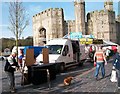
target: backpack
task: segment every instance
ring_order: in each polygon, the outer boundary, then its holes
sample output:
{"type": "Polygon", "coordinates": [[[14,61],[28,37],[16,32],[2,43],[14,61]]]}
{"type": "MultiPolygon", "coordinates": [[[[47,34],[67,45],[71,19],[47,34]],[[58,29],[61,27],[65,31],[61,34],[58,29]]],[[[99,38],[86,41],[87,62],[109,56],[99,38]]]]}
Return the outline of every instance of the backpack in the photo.
{"type": "Polygon", "coordinates": [[[8,61],[8,59],[6,59],[5,68],[4,66],[4,71],[10,72],[14,72],[15,70],[16,69],[12,67],[8,61]]]}
{"type": "Polygon", "coordinates": [[[116,58],[114,62],[114,65],[117,70],[120,70],[120,55],[118,55],[120,54],[116,55],[116,58]]]}

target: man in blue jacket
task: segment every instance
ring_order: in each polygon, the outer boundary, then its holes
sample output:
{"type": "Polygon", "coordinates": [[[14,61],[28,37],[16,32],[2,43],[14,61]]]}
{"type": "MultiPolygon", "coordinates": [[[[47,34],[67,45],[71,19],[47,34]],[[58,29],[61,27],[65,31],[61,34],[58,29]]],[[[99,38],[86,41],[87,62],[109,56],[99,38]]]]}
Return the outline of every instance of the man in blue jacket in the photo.
{"type": "Polygon", "coordinates": [[[117,71],[118,75],[118,88],[120,91],[120,55],[117,51],[114,56],[114,60],[113,64],[115,67],[117,71]]]}

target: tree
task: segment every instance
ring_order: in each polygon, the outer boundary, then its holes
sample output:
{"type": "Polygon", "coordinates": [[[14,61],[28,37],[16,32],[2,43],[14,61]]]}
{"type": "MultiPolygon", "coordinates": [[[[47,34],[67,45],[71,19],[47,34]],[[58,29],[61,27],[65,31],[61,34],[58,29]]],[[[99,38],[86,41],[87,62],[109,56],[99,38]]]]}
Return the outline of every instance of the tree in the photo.
{"type": "Polygon", "coordinates": [[[10,25],[8,27],[9,30],[12,31],[15,36],[16,40],[17,52],[17,57],[18,55],[18,40],[20,37],[22,33],[26,27],[28,25],[29,21],[26,14],[25,8],[23,6],[22,2],[21,2],[17,0],[13,1],[15,2],[10,2],[9,5],[9,19],[10,25]]]}

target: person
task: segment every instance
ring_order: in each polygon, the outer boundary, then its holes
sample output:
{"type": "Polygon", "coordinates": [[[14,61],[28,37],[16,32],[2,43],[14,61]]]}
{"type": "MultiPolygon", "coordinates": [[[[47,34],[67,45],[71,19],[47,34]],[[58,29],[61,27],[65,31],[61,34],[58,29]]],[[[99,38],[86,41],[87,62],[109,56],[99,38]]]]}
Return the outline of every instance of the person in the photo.
{"type": "Polygon", "coordinates": [[[117,46],[112,45],[114,46],[112,46],[113,53],[114,55],[117,51],[117,46]]]}
{"type": "Polygon", "coordinates": [[[116,52],[114,56],[113,55],[113,59],[114,63],[113,61],[113,67],[114,65],[117,71],[118,77],[117,81],[118,79],[118,88],[120,91],[120,53],[116,52]]]}
{"type": "Polygon", "coordinates": [[[89,49],[89,56],[91,59],[91,61],[93,61],[95,52],[96,50],[96,46],[95,45],[91,45],[89,49]]]}
{"type": "Polygon", "coordinates": [[[94,55],[94,64],[96,64],[95,77],[97,81],[98,79],[99,70],[101,67],[102,77],[103,79],[105,76],[105,72],[104,63],[107,64],[105,56],[101,46],[100,47],[99,45],[98,50],[97,49],[94,55]]]}
{"type": "Polygon", "coordinates": [[[16,59],[16,52],[12,52],[11,54],[6,60],[5,68],[4,69],[7,75],[8,81],[9,81],[10,89],[12,93],[15,92],[15,81],[14,72],[16,67],[19,68],[18,62],[17,64],[15,57],[16,59]]]}
{"type": "Polygon", "coordinates": [[[22,70],[22,66],[24,55],[23,50],[20,50],[20,55],[18,57],[18,62],[22,70]]]}
{"type": "Polygon", "coordinates": [[[88,44],[86,44],[85,47],[85,55],[86,59],[90,59],[91,60],[89,57],[89,50],[90,48],[88,44]]]}
{"type": "Polygon", "coordinates": [[[111,55],[109,55],[111,52],[109,48],[107,48],[105,53],[106,55],[107,61],[109,60],[109,56],[111,55]]]}
{"type": "Polygon", "coordinates": [[[29,82],[28,79],[29,81],[28,76],[28,70],[27,66],[25,62],[26,62],[26,56],[23,57],[22,68],[22,72],[21,85],[29,84],[29,82]]]}

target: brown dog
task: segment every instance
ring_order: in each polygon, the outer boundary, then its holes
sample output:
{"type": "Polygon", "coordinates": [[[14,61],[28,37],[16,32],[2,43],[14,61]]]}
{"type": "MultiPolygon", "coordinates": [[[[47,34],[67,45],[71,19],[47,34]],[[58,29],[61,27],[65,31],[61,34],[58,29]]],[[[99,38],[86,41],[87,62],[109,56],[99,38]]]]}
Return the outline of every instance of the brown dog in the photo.
{"type": "Polygon", "coordinates": [[[70,77],[66,77],[64,80],[64,85],[66,86],[70,85],[72,80],[73,80],[73,77],[69,76],[70,77]]]}

